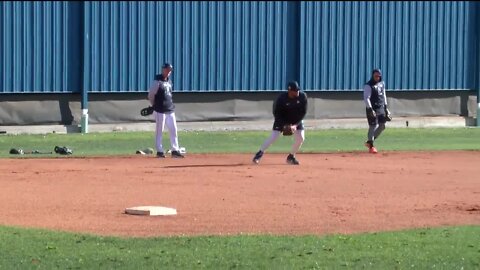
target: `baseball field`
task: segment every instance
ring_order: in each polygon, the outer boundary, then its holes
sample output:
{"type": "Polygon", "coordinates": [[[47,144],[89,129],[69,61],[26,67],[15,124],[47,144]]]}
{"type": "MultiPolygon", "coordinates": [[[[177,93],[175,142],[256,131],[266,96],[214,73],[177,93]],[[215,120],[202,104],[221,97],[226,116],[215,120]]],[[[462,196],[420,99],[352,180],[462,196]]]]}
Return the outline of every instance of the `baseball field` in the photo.
{"type": "MultiPolygon", "coordinates": [[[[368,154],[363,145],[366,130],[307,130],[302,152],[297,155],[300,166],[287,165],[285,159],[291,145],[292,137],[281,137],[269,150],[257,166],[250,161],[269,131],[179,132],[180,145],[188,150],[185,159],[157,159],[152,155],[135,155],[136,150],[153,146],[153,132],[27,135],[0,135],[0,269],[358,269],[480,269],[480,129],[472,128],[446,129],[403,129],[386,129],[376,144],[379,154],[368,154]],[[158,205],[176,208],[179,214],[170,217],[137,216],[124,214],[124,208],[137,205],[158,205]],[[11,147],[27,150],[52,151],[55,146],[67,146],[73,150],[73,155],[9,155],[11,147]]],[[[167,132],[163,144],[169,146],[167,132]]]]}

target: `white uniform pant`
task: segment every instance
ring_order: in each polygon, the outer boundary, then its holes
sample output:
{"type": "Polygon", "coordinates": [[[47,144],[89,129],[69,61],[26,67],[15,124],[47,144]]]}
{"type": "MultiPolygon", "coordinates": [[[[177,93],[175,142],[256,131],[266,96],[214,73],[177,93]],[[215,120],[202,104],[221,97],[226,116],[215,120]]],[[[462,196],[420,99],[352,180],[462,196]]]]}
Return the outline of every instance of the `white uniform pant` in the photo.
{"type": "MultiPolygon", "coordinates": [[[[290,154],[294,155],[298,152],[305,139],[305,131],[303,130],[296,130],[294,134],[294,141],[290,154]]],[[[260,149],[263,153],[264,152],[278,139],[281,134],[281,132],[276,130],[272,130],[271,136],[267,139],[261,147],[260,149]]]]}
{"type": "Polygon", "coordinates": [[[169,131],[170,135],[170,139],[171,147],[172,151],[179,151],[179,146],[178,141],[176,120],[174,112],[168,113],[162,113],[154,112],[156,123],[156,148],[157,152],[164,152],[162,141],[163,137],[163,133],[165,125],[169,131]]]}

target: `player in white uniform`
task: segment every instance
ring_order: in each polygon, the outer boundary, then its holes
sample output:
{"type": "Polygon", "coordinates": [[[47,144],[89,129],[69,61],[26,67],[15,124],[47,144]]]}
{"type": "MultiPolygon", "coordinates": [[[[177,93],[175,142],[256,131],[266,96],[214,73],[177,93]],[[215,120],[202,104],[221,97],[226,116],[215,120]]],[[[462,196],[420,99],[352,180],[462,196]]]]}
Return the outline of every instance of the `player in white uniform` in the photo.
{"type": "Polygon", "coordinates": [[[174,110],[175,106],[173,102],[172,95],[173,85],[169,77],[174,68],[170,63],[165,63],[162,67],[162,73],[155,75],[154,80],[149,90],[148,97],[149,100],[154,109],[154,115],[156,122],[156,143],[157,157],[162,158],[166,158],[163,147],[162,141],[164,126],[166,125],[170,134],[170,141],[172,150],[171,154],[172,158],[184,158],[184,156],[180,153],[178,140],[176,119],[174,110]]]}

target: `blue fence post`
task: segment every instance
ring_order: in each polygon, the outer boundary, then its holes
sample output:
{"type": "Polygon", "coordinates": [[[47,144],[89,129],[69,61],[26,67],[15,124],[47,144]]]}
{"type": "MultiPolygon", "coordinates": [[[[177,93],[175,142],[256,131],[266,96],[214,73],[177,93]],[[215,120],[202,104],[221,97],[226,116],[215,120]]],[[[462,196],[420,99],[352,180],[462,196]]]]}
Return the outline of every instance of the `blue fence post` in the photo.
{"type": "Polygon", "coordinates": [[[299,82],[301,90],[303,87],[300,76],[301,76],[300,71],[300,50],[301,52],[300,43],[300,33],[301,29],[300,24],[300,16],[301,8],[300,10],[301,1],[289,1],[287,5],[287,11],[286,40],[286,50],[287,48],[286,55],[286,81],[282,84],[285,88],[288,81],[295,80],[299,82]]]}
{"type": "Polygon", "coordinates": [[[91,51],[90,40],[91,36],[90,26],[91,14],[90,10],[91,2],[85,2],[83,10],[84,10],[84,14],[83,29],[84,27],[83,36],[84,37],[83,55],[80,57],[83,57],[83,81],[81,95],[81,108],[82,112],[81,121],[81,133],[88,133],[88,89],[90,85],[91,78],[90,73],[90,67],[91,63],[90,58],[91,51]]]}
{"type": "Polygon", "coordinates": [[[476,126],[480,128],[480,17],[479,19],[480,13],[480,4],[477,2],[470,2],[471,7],[473,10],[473,24],[474,24],[473,28],[475,32],[473,34],[473,41],[474,47],[473,57],[477,56],[474,62],[474,69],[473,67],[474,72],[473,77],[474,85],[474,89],[476,89],[477,95],[477,105],[476,122],[476,126]]]}

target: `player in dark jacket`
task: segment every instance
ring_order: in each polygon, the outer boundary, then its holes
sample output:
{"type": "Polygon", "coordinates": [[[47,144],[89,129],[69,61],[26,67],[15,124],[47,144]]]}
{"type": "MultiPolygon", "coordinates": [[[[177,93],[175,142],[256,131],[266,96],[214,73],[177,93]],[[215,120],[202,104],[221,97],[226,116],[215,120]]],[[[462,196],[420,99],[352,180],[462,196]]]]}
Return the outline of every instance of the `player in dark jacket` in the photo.
{"type": "Polygon", "coordinates": [[[258,164],[264,153],[270,145],[274,143],[287,126],[292,129],[295,139],[292,149],[286,160],[288,164],[299,165],[299,163],[295,156],[303,143],[305,138],[303,120],[307,111],[307,95],[303,92],[301,92],[298,84],[296,81],[288,82],[288,92],[280,94],[274,103],[273,108],[274,121],[273,128],[271,135],[264,143],[254,157],[252,162],[258,164]]]}
{"type": "Polygon", "coordinates": [[[382,72],[378,69],[374,69],[372,72],[372,77],[364,86],[364,101],[366,108],[367,122],[368,120],[369,128],[367,138],[365,145],[369,150],[370,153],[377,153],[377,150],[374,146],[374,142],[380,135],[385,128],[386,121],[390,121],[391,119],[390,113],[387,107],[387,101],[385,85],[384,81],[382,79],[382,72]]]}

